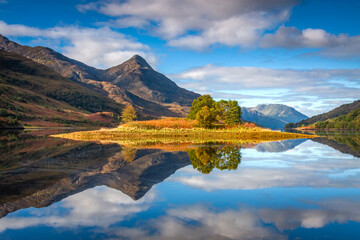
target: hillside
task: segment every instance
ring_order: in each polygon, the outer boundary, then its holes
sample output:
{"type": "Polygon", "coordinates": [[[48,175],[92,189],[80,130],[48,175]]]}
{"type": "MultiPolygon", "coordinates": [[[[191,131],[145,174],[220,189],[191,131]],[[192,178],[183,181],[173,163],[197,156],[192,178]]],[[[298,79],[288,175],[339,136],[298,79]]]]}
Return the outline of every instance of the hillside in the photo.
{"type": "Polygon", "coordinates": [[[96,123],[86,118],[93,113],[102,112],[101,116],[105,118],[109,124],[111,121],[111,117],[121,113],[122,109],[122,105],[83,86],[68,79],[63,77],[49,68],[17,54],[0,50],[0,117],[3,121],[8,120],[12,121],[16,119],[23,124],[42,126],[62,126],[65,124],[78,125],[96,123]]]}
{"type": "Polygon", "coordinates": [[[136,55],[127,61],[117,66],[105,70],[97,69],[75,60],[69,58],[51,49],[43,47],[34,47],[24,46],[11,41],[0,34],[0,50],[3,50],[16,53],[37,62],[47,66],[63,76],[81,84],[90,89],[97,92],[102,95],[108,97],[121,104],[131,103],[138,112],[140,118],[148,118],[165,116],[172,117],[178,117],[185,116],[189,110],[193,100],[200,96],[200,95],[179,87],[172,81],[162,74],[156,71],[141,57],[136,55]]]}
{"type": "Polygon", "coordinates": [[[351,103],[342,105],[328,112],[314,116],[308,119],[299,122],[295,121],[294,120],[294,124],[290,124],[285,127],[289,128],[294,128],[304,126],[308,126],[320,121],[326,121],[326,120],[338,117],[342,115],[345,115],[356,109],[360,108],[360,100],[358,100],[351,103]]]}
{"type": "Polygon", "coordinates": [[[345,115],[342,115],[338,117],[326,120],[327,121],[321,121],[317,122],[314,124],[315,128],[322,129],[360,129],[360,108],[358,108],[345,115]]]}
{"type": "Polygon", "coordinates": [[[244,120],[253,122],[258,124],[264,127],[275,129],[282,129],[287,123],[295,121],[299,121],[308,118],[307,116],[299,112],[293,108],[285,105],[279,104],[264,104],[249,108],[243,106],[242,111],[242,117],[244,120]]]}

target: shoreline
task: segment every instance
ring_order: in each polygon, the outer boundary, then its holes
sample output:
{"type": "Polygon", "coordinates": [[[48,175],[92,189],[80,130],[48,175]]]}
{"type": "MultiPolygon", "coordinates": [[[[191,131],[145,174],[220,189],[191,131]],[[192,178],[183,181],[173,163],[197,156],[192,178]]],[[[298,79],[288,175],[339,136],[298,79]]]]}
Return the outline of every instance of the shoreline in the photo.
{"type": "Polygon", "coordinates": [[[315,135],[310,135],[306,134],[292,133],[268,130],[269,129],[257,129],[255,130],[242,128],[230,129],[204,129],[200,128],[184,129],[171,129],[149,130],[125,128],[120,127],[113,129],[106,129],[87,131],[79,131],[70,133],[50,135],[51,137],[68,139],[82,141],[120,142],[129,143],[133,142],[137,143],[142,142],[154,142],[175,143],[192,142],[196,143],[207,142],[222,142],[245,143],[271,141],[306,138],[315,138],[319,136],[315,135]]]}

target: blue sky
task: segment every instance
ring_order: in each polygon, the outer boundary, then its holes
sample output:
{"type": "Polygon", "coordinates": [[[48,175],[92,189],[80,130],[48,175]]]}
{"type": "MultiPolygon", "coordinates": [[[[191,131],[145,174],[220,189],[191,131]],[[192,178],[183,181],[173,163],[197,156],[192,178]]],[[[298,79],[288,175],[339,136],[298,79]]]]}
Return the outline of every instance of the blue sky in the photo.
{"type": "Polygon", "coordinates": [[[303,0],[226,0],[148,0],[96,1],[74,0],[50,1],[0,0],[0,33],[12,40],[31,46],[41,45],[52,48],[70,57],[99,68],[105,68],[119,64],[136,54],[140,54],[156,69],[165,74],[181,86],[203,94],[208,93],[217,99],[237,99],[242,106],[254,106],[260,103],[276,103],[287,104],[310,116],[327,111],[341,104],[351,102],[360,97],[360,14],[360,2],[355,0],[339,1],[303,0]]]}

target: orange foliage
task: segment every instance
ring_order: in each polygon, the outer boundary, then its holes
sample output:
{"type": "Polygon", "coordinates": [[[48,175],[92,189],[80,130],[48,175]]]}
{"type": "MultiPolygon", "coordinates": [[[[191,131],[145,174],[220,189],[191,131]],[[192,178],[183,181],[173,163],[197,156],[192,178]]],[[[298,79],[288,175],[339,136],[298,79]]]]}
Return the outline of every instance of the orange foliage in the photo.
{"type": "Polygon", "coordinates": [[[244,124],[243,122],[243,127],[246,128],[253,128],[257,126],[253,123],[245,122],[244,124]]]}
{"type": "Polygon", "coordinates": [[[121,126],[129,128],[130,127],[142,129],[161,129],[165,128],[182,129],[190,129],[195,127],[197,123],[195,120],[192,120],[184,118],[164,118],[155,120],[139,121],[135,121],[127,123],[121,126]]]}

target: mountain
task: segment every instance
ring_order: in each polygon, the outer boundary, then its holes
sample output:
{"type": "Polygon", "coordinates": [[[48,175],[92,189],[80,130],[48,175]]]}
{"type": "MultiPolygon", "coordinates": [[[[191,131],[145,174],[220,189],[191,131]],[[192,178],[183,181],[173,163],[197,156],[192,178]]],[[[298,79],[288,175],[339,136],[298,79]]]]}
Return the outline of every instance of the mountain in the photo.
{"type": "Polygon", "coordinates": [[[92,123],[87,117],[95,117],[91,113],[103,112],[98,121],[102,116],[105,118],[113,114],[121,114],[123,106],[111,99],[64,77],[47,67],[17,54],[0,50],[0,120],[8,119],[19,120],[24,124],[46,126],[59,126],[59,124],[73,124],[77,125],[81,124],[92,123]]]}
{"type": "Polygon", "coordinates": [[[141,57],[136,55],[127,61],[117,66],[104,70],[94,68],[80,62],[67,57],[51,49],[43,47],[34,47],[24,46],[11,41],[5,37],[0,35],[0,50],[14,52],[49,67],[63,76],[81,84],[88,88],[112,99],[121,104],[132,104],[139,113],[140,118],[149,118],[165,116],[178,117],[185,116],[189,110],[193,100],[200,96],[200,95],[179,87],[172,81],[162,74],[156,71],[141,57]]]}
{"type": "Polygon", "coordinates": [[[314,126],[319,129],[359,129],[360,131],[360,108],[358,108],[345,115],[341,115],[341,116],[323,121],[316,122],[314,126]]]}
{"type": "Polygon", "coordinates": [[[191,106],[194,99],[200,96],[200,95],[194,93],[179,87],[173,82],[161,73],[154,71],[151,67],[142,57],[135,55],[129,60],[120,65],[105,70],[106,75],[112,77],[108,80],[115,85],[132,93],[135,95],[140,96],[144,99],[149,101],[163,103],[178,103],[185,106],[191,106]]]}
{"type": "Polygon", "coordinates": [[[242,109],[242,117],[244,120],[253,122],[258,124],[264,127],[275,129],[279,129],[283,128],[288,122],[300,121],[309,117],[299,112],[293,108],[285,105],[279,104],[262,104],[252,108],[244,107],[242,109]]]}
{"type": "Polygon", "coordinates": [[[356,109],[360,108],[360,100],[357,100],[352,103],[346,104],[344,104],[328,112],[314,116],[310,118],[303,120],[299,122],[297,121],[293,121],[294,124],[290,124],[286,127],[290,128],[294,128],[298,127],[311,125],[319,121],[326,121],[326,120],[338,117],[342,115],[345,115],[356,109]]]}

